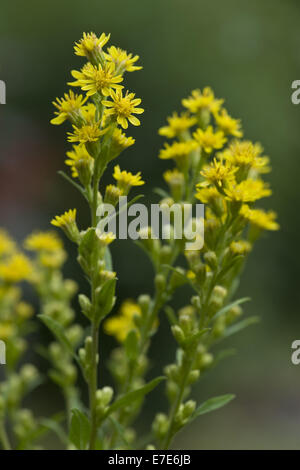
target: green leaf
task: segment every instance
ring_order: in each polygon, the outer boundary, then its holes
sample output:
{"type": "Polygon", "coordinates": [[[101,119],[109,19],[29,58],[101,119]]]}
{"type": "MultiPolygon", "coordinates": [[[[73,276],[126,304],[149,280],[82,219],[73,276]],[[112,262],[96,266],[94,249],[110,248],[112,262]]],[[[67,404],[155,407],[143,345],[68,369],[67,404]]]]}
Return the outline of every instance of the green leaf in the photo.
{"type": "Polygon", "coordinates": [[[70,441],[75,445],[77,449],[81,450],[85,450],[89,441],[90,433],[90,422],[88,418],[84,413],[77,409],[72,409],[72,415],[70,429],[70,441]]]}
{"type": "Polygon", "coordinates": [[[142,398],[156,387],[160,384],[159,383],[166,379],[163,375],[151,381],[144,386],[136,390],[130,392],[118,399],[110,406],[106,413],[106,417],[120,408],[123,408],[130,404],[134,401],[138,400],[142,398]]]}
{"type": "Polygon", "coordinates": [[[251,298],[249,297],[245,297],[234,301],[220,309],[214,316],[213,318],[214,320],[219,317],[226,313],[233,307],[240,304],[244,303],[251,300],[251,298]]]}
{"type": "Polygon", "coordinates": [[[105,269],[109,271],[113,271],[113,264],[112,259],[111,252],[109,248],[110,247],[106,247],[104,258],[105,262],[105,269]]]}
{"type": "Polygon", "coordinates": [[[259,322],[260,320],[260,318],[256,316],[252,316],[234,324],[225,330],[223,337],[227,337],[232,335],[253,324],[255,324],[259,322]]]}
{"type": "Polygon", "coordinates": [[[58,422],[53,419],[49,419],[45,418],[40,421],[40,424],[50,431],[54,432],[63,443],[67,445],[69,444],[69,440],[68,437],[63,428],[58,422]]]}
{"type": "Polygon", "coordinates": [[[118,435],[121,439],[124,445],[125,444],[128,448],[129,444],[125,435],[126,434],[126,430],[117,420],[112,417],[109,417],[109,420],[113,426],[118,435]]]}
{"type": "Polygon", "coordinates": [[[65,347],[72,357],[78,361],[78,358],[74,350],[72,345],[68,339],[65,334],[64,329],[60,323],[50,317],[50,316],[43,314],[38,315],[38,316],[46,326],[58,340],[61,344],[65,347]]]}
{"type": "Polygon", "coordinates": [[[98,322],[110,313],[114,305],[115,301],[116,278],[106,281],[101,288],[96,288],[96,306],[97,310],[94,314],[94,321],[98,322]]]}
{"type": "Polygon", "coordinates": [[[58,170],[58,174],[61,176],[77,189],[85,198],[87,201],[88,199],[85,190],[77,183],[63,171],[60,170],[59,172],[58,170]]]}
{"type": "Polygon", "coordinates": [[[210,412],[218,409],[224,406],[234,399],[235,395],[231,394],[227,394],[225,395],[224,395],[212,398],[209,399],[200,405],[195,411],[192,416],[190,420],[191,421],[198,417],[199,416],[210,412]]]}
{"type": "Polygon", "coordinates": [[[163,198],[168,198],[169,196],[169,194],[164,190],[160,188],[157,187],[153,189],[153,193],[157,194],[158,195],[163,198]]]}
{"type": "Polygon", "coordinates": [[[171,326],[179,324],[178,323],[178,322],[175,312],[173,308],[169,306],[166,306],[165,309],[166,314],[168,318],[169,322],[171,326]]]}

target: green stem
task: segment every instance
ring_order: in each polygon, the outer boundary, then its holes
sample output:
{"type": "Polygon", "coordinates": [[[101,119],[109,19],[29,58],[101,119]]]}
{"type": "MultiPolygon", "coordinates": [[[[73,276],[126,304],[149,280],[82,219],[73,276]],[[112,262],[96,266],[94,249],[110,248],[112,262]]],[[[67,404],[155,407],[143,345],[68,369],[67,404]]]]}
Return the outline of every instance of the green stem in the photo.
{"type": "Polygon", "coordinates": [[[0,442],[2,443],[3,449],[4,450],[12,450],[11,447],[7,433],[5,427],[4,421],[2,419],[0,422],[0,442]]]}
{"type": "Polygon", "coordinates": [[[92,356],[91,373],[89,383],[89,397],[90,405],[91,427],[91,432],[90,437],[89,450],[94,450],[97,434],[97,426],[98,428],[96,409],[96,393],[98,386],[98,363],[97,359],[98,353],[99,331],[99,328],[94,322],[92,325],[92,356]]]}

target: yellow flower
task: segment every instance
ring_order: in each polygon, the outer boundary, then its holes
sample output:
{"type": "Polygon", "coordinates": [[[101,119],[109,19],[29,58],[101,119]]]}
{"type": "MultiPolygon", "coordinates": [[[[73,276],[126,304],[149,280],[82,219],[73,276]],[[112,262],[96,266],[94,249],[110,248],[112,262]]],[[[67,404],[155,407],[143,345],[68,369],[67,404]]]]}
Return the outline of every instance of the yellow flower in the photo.
{"type": "Polygon", "coordinates": [[[5,254],[9,254],[15,250],[15,244],[14,242],[7,233],[7,232],[1,229],[0,232],[0,256],[4,255],[5,254]]]}
{"type": "Polygon", "coordinates": [[[117,71],[122,73],[124,71],[131,72],[142,69],[142,67],[134,65],[139,58],[138,54],[134,56],[130,52],[128,55],[127,51],[121,49],[114,46],[112,46],[107,49],[108,53],[109,54],[105,54],[106,60],[115,64],[117,71]]]}
{"type": "Polygon", "coordinates": [[[74,133],[68,132],[68,141],[71,142],[81,142],[79,143],[96,142],[99,138],[99,137],[107,132],[108,128],[101,130],[99,127],[99,123],[95,123],[91,124],[88,124],[81,127],[76,127],[78,126],[73,125],[74,133]]]}
{"type": "Polygon", "coordinates": [[[96,232],[100,242],[103,246],[106,246],[112,243],[116,238],[115,234],[113,232],[103,233],[99,233],[97,230],[96,232]]]}
{"type": "Polygon", "coordinates": [[[271,191],[266,183],[261,180],[257,180],[247,179],[238,184],[233,184],[227,188],[225,188],[225,192],[227,197],[230,201],[241,202],[253,202],[263,197],[270,196],[272,192],[271,191]]]}
{"type": "Polygon", "coordinates": [[[94,162],[93,158],[90,155],[86,149],[87,148],[83,145],[74,145],[73,150],[66,153],[68,159],[65,160],[66,165],[70,166],[71,167],[72,175],[74,178],[78,177],[78,172],[77,168],[83,166],[81,165],[93,166],[94,162]]]}
{"type": "Polygon", "coordinates": [[[182,172],[181,172],[176,168],[172,170],[167,170],[163,175],[164,180],[169,184],[180,183],[184,183],[184,176],[182,172]]]}
{"type": "Polygon", "coordinates": [[[77,210],[75,209],[71,210],[70,208],[70,210],[65,212],[65,213],[60,216],[56,216],[51,222],[52,225],[58,227],[63,228],[73,224],[76,222],[76,214],[77,210]]]}
{"type": "Polygon", "coordinates": [[[213,201],[214,201],[218,198],[220,198],[220,194],[216,188],[215,186],[211,187],[199,187],[199,184],[197,188],[197,194],[196,192],[195,197],[205,204],[209,204],[213,201]]]}
{"type": "Polygon", "coordinates": [[[92,103],[88,103],[88,104],[82,107],[81,109],[81,113],[86,123],[91,124],[95,122],[96,122],[96,106],[92,103]]]}
{"type": "Polygon", "coordinates": [[[128,299],[122,303],[121,307],[118,314],[109,319],[105,321],[104,326],[104,330],[106,334],[113,336],[121,343],[124,342],[129,332],[135,327],[134,320],[134,316],[140,316],[142,312],[140,306],[133,301],[128,299]]]}
{"type": "Polygon", "coordinates": [[[58,116],[51,120],[51,123],[55,125],[59,125],[69,118],[72,121],[76,121],[79,112],[81,108],[84,104],[88,98],[85,98],[81,95],[74,94],[74,92],[70,89],[69,94],[65,93],[63,98],[58,98],[52,103],[57,109],[54,114],[58,116]]]}
{"type": "Polygon", "coordinates": [[[106,186],[104,201],[106,203],[111,204],[115,206],[119,201],[119,199],[123,194],[123,190],[114,185],[110,184],[111,185],[106,186]]]}
{"type": "Polygon", "coordinates": [[[132,124],[136,126],[140,125],[140,121],[132,114],[141,114],[145,111],[141,108],[136,107],[141,103],[141,99],[134,98],[136,94],[127,92],[124,97],[121,89],[115,91],[111,90],[110,94],[112,101],[105,100],[101,102],[105,106],[109,108],[106,112],[109,115],[115,116],[118,124],[122,126],[125,129],[127,129],[128,125],[127,119],[132,124]]]}
{"type": "Polygon", "coordinates": [[[62,249],[55,252],[49,253],[42,253],[39,259],[41,265],[47,268],[54,269],[58,268],[65,262],[66,258],[66,252],[62,249]]]}
{"type": "Polygon", "coordinates": [[[248,254],[251,250],[252,246],[248,241],[244,240],[237,240],[239,241],[234,241],[230,244],[229,248],[232,254],[237,255],[244,255],[248,254]]]}
{"type": "Polygon", "coordinates": [[[200,173],[205,179],[205,182],[198,185],[199,187],[206,185],[209,183],[216,185],[219,188],[224,186],[224,183],[230,183],[234,180],[234,176],[238,168],[231,165],[228,161],[218,160],[214,158],[213,162],[209,165],[205,167],[200,173]]]}
{"type": "Polygon", "coordinates": [[[113,178],[117,181],[117,186],[126,193],[132,186],[140,186],[144,184],[146,183],[141,179],[141,172],[139,172],[135,175],[134,175],[130,172],[125,171],[121,171],[119,165],[116,165],[114,168],[113,178]]]}
{"type": "Polygon", "coordinates": [[[167,118],[168,126],[161,127],[159,130],[159,134],[168,138],[173,138],[179,136],[192,126],[196,124],[197,120],[195,117],[191,117],[186,113],[182,113],[179,115],[175,111],[172,116],[167,118]]]}
{"type": "Polygon", "coordinates": [[[89,63],[84,66],[80,71],[73,70],[71,73],[76,80],[75,82],[70,82],[69,85],[74,86],[79,86],[82,90],[87,92],[87,96],[91,96],[97,93],[99,93],[104,96],[109,96],[111,88],[119,89],[123,88],[119,83],[123,81],[122,75],[116,75],[115,68],[115,64],[111,62],[103,65],[99,64],[95,66],[89,63]]]}
{"type": "Polygon", "coordinates": [[[8,322],[4,322],[6,323],[0,323],[0,340],[7,340],[13,336],[15,334],[16,330],[14,326],[10,323],[8,322]]]}
{"type": "Polygon", "coordinates": [[[176,159],[174,160],[180,159],[178,160],[183,159],[189,156],[193,150],[194,151],[197,147],[197,145],[195,141],[192,140],[185,142],[174,142],[174,143],[170,145],[166,143],[164,144],[164,148],[160,150],[159,157],[161,159],[176,159]]]}
{"type": "Polygon", "coordinates": [[[4,262],[0,263],[0,277],[6,282],[12,283],[16,283],[25,280],[29,278],[32,272],[32,267],[30,262],[28,258],[24,255],[20,253],[17,253],[12,255],[9,259],[4,262]]]}
{"type": "Polygon", "coordinates": [[[279,225],[276,221],[277,216],[275,212],[272,211],[266,212],[260,209],[250,209],[248,205],[244,204],[240,211],[240,215],[246,220],[257,227],[263,229],[268,230],[272,230],[274,231],[280,229],[279,225]]]}
{"type": "Polygon", "coordinates": [[[33,316],[34,312],[34,310],[32,306],[26,302],[22,301],[20,301],[16,306],[16,313],[19,318],[23,319],[27,319],[33,316]]]}
{"type": "Polygon", "coordinates": [[[74,49],[76,55],[81,56],[85,56],[89,59],[91,53],[96,50],[101,52],[101,50],[105,44],[109,41],[110,34],[107,35],[103,32],[99,38],[98,38],[95,33],[91,32],[92,33],[83,33],[83,38],[79,42],[75,43],[74,49]]]}
{"type": "Polygon", "coordinates": [[[114,152],[119,153],[123,150],[131,146],[135,143],[135,138],[134,140],[131,136],[127,137],[119,128],[115,128],[112,137],[112,143],[114,152]]]}
{"type": "Polygon", "coordinates": [[[241,123],[240,119],[235,119],[231,117],[225,109],[222,109],[219,114],[217,112],[215,115],[215,120],[219,128],[223,131],[225,135],[229,134],[239,138],[243,136],[243,133],[241,129],[241,123]]]}
{"type": "Polygon", "coordinates": [[[198,89],[192,91],[191,96],[186,99],[183,99],[182,102],[183,106],[190,110],[190,112],[195,113],[199,113],[201,110],[206,109],[212,112],[217,112],[220,108],[224,100],[220,99],[219,100],[215,99],[214,92],[208,87],[203,88],[203,93],[198,89]]]}
{"type": "Polygon", "coordinates": [[[269,161],[269,157],[262,157],[261,154],[264,151],[259,143],[254,144],[249,141],[235,141],[231,143],[228,149],[224,150],[220,155],[220,157],[224,158],[230,162],[234,165],[243,168],[251,168],[255,170],[259,173],[266,173],[271,169],[268,167],[269,161]]]}
{"type": "Polygon", "coordinates": [[[194,139],[199,143],[206,153],[211,153],[214,149],[218,149],[222,148],[227,139],[224,136],[224,132],[220,131],[213,132],[213,126],[208,126],[205,130],[199,129],[195,132],[193,134],[194,139]]]}
{"type": "Polygon", "coordinates": [[[58,250],[61,250],[63,246],[62,241],[58,237],[56,233],[48,231],[49,232],[40,232],[34,233],[28,236],[25,241],[24,245],[26,249],[34,251],[43,251],[54,252],[58,250]]]}

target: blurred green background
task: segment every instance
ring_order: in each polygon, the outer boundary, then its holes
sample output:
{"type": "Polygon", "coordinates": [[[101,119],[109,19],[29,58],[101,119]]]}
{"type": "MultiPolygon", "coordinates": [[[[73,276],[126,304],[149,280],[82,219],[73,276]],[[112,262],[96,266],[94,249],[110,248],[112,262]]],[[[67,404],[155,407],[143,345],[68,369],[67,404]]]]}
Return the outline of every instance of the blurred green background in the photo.
{"type": "MultiPolygon", "coordinates": [[[[300,143],[300,106],[293,105],[290,98],[292,81],[300,78],[300,6],[298,0],[150,0],[96,0],[6,1],[1,2],[0,29],[0,78],[7,83],[7,104],[1,107],[0,142],[0,225],[8,228],[19,241],[34,228],[49,229],[49,218],[69,208],[78,207],[82,224],[88,220],[87,208],[76,192],[55,173],[64,167],[65,139],[66,128],[50,126],[49,121],[53,112],[51,101],[65,91],[71,69],[81,66],[81,60],[73,55],[73,42],[81,37],[83,31],[111,32],[111,43],[140,55],[144,70],[126,76],[126,85],[142,98],[145,111],[140,128],[130,128],[130,132],[136,139],[136,144],[121,156],[120,166],[132,171],[141,171],[148,184],[143,192],[156,201],[152,188],[162,184],[161,176],[166,164],[156,159],[162,140],[156,133],[168,114],[180,107],[181,98],[187,96],[191,89],[211,85],[218,97],[224,97],[231,115],[242,118],[246,138],[261,141],[272,161],[274,171],[268,176],[275,194],[266,204],[278,211],[282,231],[269,234],[259,242],[250,260],[239,293],[252,296],[252,302],[245,306],[246,313],[260,315],[262,322],[228,341],[228,347],[237,347],[238,355],[228,359],[203,379],[194,394],[198,401],[223,393],[235,392],[238,398],[227,407],[200,419],[179,436],[174,444],[175,448],[196,449],[300,449],[300,366],[291,365],[291,342],[300,337],[298,255],[300,143]]],[[[151,290],[151,266],[132,242],[118,241],[112,249],[119,280],[119,300],[151,290]]],[[[158,368],[173,358],[174,343],[162,318],[162,332],[154,339],[151,355],[158,368]]],[[[43,387],[43,394],[37,392],[34,403],[37,412],[50,413],[60,404],[59,393],[52,387],[43,387]]],[[[80,281],[81,274],[75,260],[75,254],[70,246],[71,257],[65,268],[65,275],[80,281]]],[[[115,343],[108,338],[101,346],[101,356],[105,358],[115,343]]],[[[159,393],[149,397],[160,410],[166,404],[159,393]]],[[[145,411],[147,419],[154,414],[151,404],[145,411]]],[[[178,304],[185,302],[179,295],[178,304]]],[[[49,338],[41,333],[44,340],[49,338]]]]}

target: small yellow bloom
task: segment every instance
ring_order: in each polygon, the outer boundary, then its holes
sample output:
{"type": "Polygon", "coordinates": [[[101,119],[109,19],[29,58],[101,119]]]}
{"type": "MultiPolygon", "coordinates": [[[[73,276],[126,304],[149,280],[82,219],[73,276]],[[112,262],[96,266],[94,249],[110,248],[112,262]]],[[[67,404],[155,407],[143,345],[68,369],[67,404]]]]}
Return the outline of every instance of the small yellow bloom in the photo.
{"type": "Polygon", "coordinates": [[[114,46],[112,46],[107,49],[108,53],[109,54],[105,54],[106,60],[115,64],[117,71],[122,73],[124,71],[131,72],[142,69],[142,67],[134,65],[139,58],[138,54],[134,56],[130,52],[128,55],[127,51],[121,49],[114,46]]]}
{"type": "Polygon", "coordinates": [[[76,120],[78,116],[79,111],[86,101],[88,99],[83,97],[83,95],[77,95],[70,89],[69,94],[65,93],[63,98],[58,98],[52,103],[57,109],[54,114],[58,116],[51,120],[51,123],[55,125],[60,125],[69,118],[72,121],[76,120]]]}
{"type": "Polygon", "coordinates": [[[103,233],[99,233],[96,231],[98,237],[100,242],[103,246],[106,246],[112,243],[116,238],[115,234],[113,232],[103,233]]]}
{"type": "Polygon", "coordinates": [[[86,105],[81,108],[81,113],[84,119],[87,124],[91,124],[96,122],[96,106],[92,103],[87,103],[86,105]]]}
{"type": "Polygon", "coordinates": [[[77,210],[75,209],[71,210],[70,208],[70,210],[65,212],[65,213],[60,216],[56,216],[53,220],[52,218],[51,224],[57,227],[63,228],[73,224],[76,222],[76,214],[77,210]]]}
{"type": "Polygon", "coordinates": [[[104,201],[106,203],[111,204],[115,206],[119,201],[119,199],[123,194],[123,190],[120,188],[114,185],[111,184],[106,187],[104,201]]]}
{"type": "Polygon", "coordinates": [[[39,260],[42,266],[43,266],[50,269],[56,269],[58,268],[65,262],[66,258],[66,252],[62,249],[55,252],[49,253],[41,253],[39,260]]]}
{"type": "Polygon", "coordinates": [[[174,142],[174,143],[170,145],[166,143],[164,144],[164,148],[160,150],[159,157],[161,159],[173,159],[178,160],[186,158],[197,148],[197,144],[195,141],[191,140],[190,141],[184,142],[174,142]]]}
{"type": "Polygon", "coordinates": [[[110,91],[111,101],[106,100],[102,101],[103,105],[109,108],[106,112],[109,115],[115,116],[117,123],[125,129],[129,128],[127,120],[132,124],[136,126],[140,126],[140,121],[132,114],[141,114],[145,111],[141,108],[138,108],[142,100],[135,98],[135,94],[127,91],[124,97],[121,89],[115,90],[117,91],[112,90],[110,91]]]}
{"type": "Polygon", "coordinates": [[[139,172],[135,175],[134,175],[130,172],[125,171],[121,171],[119,165],[115,165],[114,170],[113,176],[117,183],[118,187],[126,193],[132,186],[140,186],[144,184],[146,183],[141,179],[141,172],[139,172]]]}
{"type": "Polygon", "coordinates": [[[160,135],[170,138],[178,137],[179,136],[191,127],[196,124],[197,120],[195,117],[191,117],[188,113],[182,113],[179,115],[175,111],[172,116],[167,118],[168,126],[161,127],[158,131],[160,135]]]}
{"type": "Polygon", "coordinates": [[[27,319],[33,316],[34,312],[34,310],[32,306],[26,302],[22,301],[21,301],[17,304],[16,309],[16,313],[19,318],[23,319],[27,319]]]}
{"type": "Polygon", "coordinates": [[[78,126],[73,125],[74,133],[68,132],[68,141],[71,142],[81,142],[79,143],[96,142],[99,138],[100,136],[105,134],[107,132],[108,128],[101,130],[99,127],[99,123],[95,123],[91,124],[88,124],[81,127],[76,127],[78,126]]]}
{"type": "Polygon", "coordinates": [[[15,249],[16,247],[14,242],[7,233],[6,231],[1,229],[0,232],[0,256],[12,253],[15,249]]]}
{"type": "Polygon", "coordinates": [[[274,231],[280,229],[279,225],[276,221],[277,216],[275,212],[272,211],[266,212],[260,209],[250,209],[248,205],[244,204],[240,211],[240,215],[246,220],[257,227],[261,229],[274,231]]]}
{"type": "Polygon", "coordinates": [[[199,113],[201,110],[206,109],[212,112],[217,112],[220,108],[224,100],[220,99],[216,99],[213,92],[210,87],[206,87],[203,89],[203,93],[198,89],[192,91],[191,96],[186,99],[183,99],[182,102],[183,106],[187,108],[190,112],[195,113],[199,113]]]}
{"type": "Polygon", "coordinates": [[[72,175],[74,178],[78,177],[78,167],[85,165],[93,167],[94,163],[94,161],[86,149],[87,148],[83,145],[74,145],[73,150],[66,153],[68,159],[65,160],[66,165],[70,166],[71,167],[72,175]]]}
{"type": "Polygon", "coordinates": [[[261,180],[257,180],[247,179],[238,184],[233,184],[227,188],[225,188],[225,192],[228,200],[235,202],[253,202],[264,197],[269,196],[273,193],[269,188],[267,184],[261,180]]]}
{"type": "Polygon", "coordinates": [[[58,250],[62,249],[63,245],[61,240],[60,240],[55,232],[37,232],[32,234],[27,237],[24,243],[25,248],[29,250],[36,251],[43,251],[54,252],[58,250]]]}
{"type": "Polygon", "coordinates": [[[95,33],[91,32],[92,33],[83,33],[83,38],[79,42],[75,43],[74,49],[76,55],[80,56],[84,56],[88,58],[90,57],[90,53],[96,50],[101,52],[101,50],[105,44],[109,41],[110,34],[107,35],[103,32],[99,38],[98,38],[95,33]]]}
{"type": "Polygon", "coordinates": [[[233,166],[227,161],[222,160],[218,160],[214,158],[213,162],[209,165],[205,167],[200,173],[205,179],[205,183],[200,183],[199,187],[206,185],[209,183],[216,185],[218,188],[223,187],[225,183],[230,183],[234,180],[234,176],[238,168],[233,166]]]}
{"type": "Polygon", "coordinates": [[[124,342],[128,334],[135,327],[134,320],[134,316],[140,316],[142,312],[140,306],[132,300],[128,299],[122,303],[121,307],[118,314],[109,319],[105,321],[104,326],[104,330],[106,334],[113,336],[121,343],[124,342]]]}
{"type": "Polygon", "coordinates": [[[119,128],[115,128],[112,137],[113,150],[118,153],[135,144],[135,139],[130,136],[128,138],[119,128]]]}
{"type": "Polygon", "coordinates": [[[183,184],[184,182],[184,176],[182,172],[181,172],[176,168],[172,170],[167,170],[163,175],[164,180],[169,184],[183,184]]]}
{"type": "Polygon", "coordinates": [[[220,129],[224,132],[225,135],[232,135],[239,138],[243,136],[243,133],[241,129],[241,123],[240,119],[235,119],[231,117],[225,109],[221,109],[220,114],[216,113],[215,115],[215,119],[216,123],[220,129]]]}
{"type": "Polygon", "coordinates": [[[229,248],[232,254],[237,255],[245,255],[249,253],[251,251],[252,247],[251,243],[245,240],[237,240],[239,241],[234,241],[231,243],[229,248]]]}
{"type": "Polygon", "coordinates": [[[12,255],[9,259],[4,262],[0,263],[0,276],[5,282],[12,283],[16,283],[24,280],[29,279],[32,272],[32,266],[28,258],[24,255],[20,253],[17,253],[12,255]]]}
{"type": "Polygon", "coordinates": [[[220,198],[220,194],[216,188],[215,186],[211,187],[200,187],[198,184],[197,190],[197,194],[196,192],[195,197],[205,204],[210,204],[217,199],[220,198]]]}
{"type": "Polygon", "coordinates": [[[111,88],[118,89],[124,88],[119,83],[123,81],[122,75],[116,75],[115,67],[114,63],[110,62],[103,65],[99,64],[95,66],[89,63],[84,66],[80,71],[73,70],[71,73],[76,80],[75,82],[70,82],[69,85],[74,86],[79,86],[82,90],[87,92],[87,97],[92,96],[97,93],[99,93],[104,96],[109,96],[111,88]]]}
{"type": "Polygon", "coordinates": [[[267,173],[270,169],[268,165],[269,163],[269,158],[261,155],[263,149],[259,143],[254,144],[249,141],[240,141],[236,140],[230,144],[229,148],[220,153],[220,157],[224,158],[230,162],[234,165],[240,168],[251,168],[255,170],[259,173],[267,173]]]}
{"type": "Polygon", "coordinates": [[[199,143],[206,153],[211,153],[214,149],[218,149],[222,148],[226,141],[227,140],[224,135],[223,131],[218,131],[214,132],[212,126],[208,126],[205,130],[199,129],[195,132],[193,134],[194,139],[199,143]]]}

